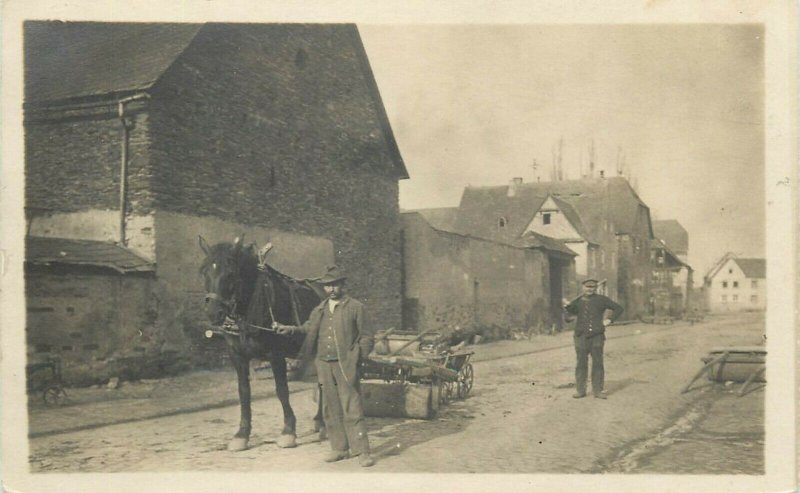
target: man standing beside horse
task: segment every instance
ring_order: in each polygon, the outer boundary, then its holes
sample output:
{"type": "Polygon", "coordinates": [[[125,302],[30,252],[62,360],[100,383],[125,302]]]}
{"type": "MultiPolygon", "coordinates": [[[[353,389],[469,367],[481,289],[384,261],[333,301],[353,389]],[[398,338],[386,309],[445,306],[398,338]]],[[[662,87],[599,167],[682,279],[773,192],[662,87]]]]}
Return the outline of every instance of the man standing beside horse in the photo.
{"type": "Polygon", "coordinates": [[[563,308],[568,313],[567,322],[577,317],[574,333],[574,341],[577,359],[576,372],[576,392],[572,397],[577,398],[585,398],[588,373],[588,356],[592,357],[592,389],[595,398],[606,399],[606,395],[603,390],[604,386],[604,369],[603,356],[605,337],[605,327],[617,319],[623,313],[623,307],[603,295],[597,294],[598,281],[594,279],[588,279],[582,282],[582,294],[563,308]],[[610,318],[606,319],[605,314],[608,309],[612,311],[610,318]]]}
{"type": "Polygon", "coordinates": [[[322,388],[322,411],[331,450],[325,458],[326,462],[334,462],[353,456],[358,456],[360,465],[364,467],[372,466],[375,462],[371,457],[360,391],[359,370],[362,357],[366,357],[373,349],[374,335],[365,328],[364,308],[362,303],[346,294],[345,277],[338,267],[332,265],[318,282],[323,285],[328,297],[313,310],[308,320],[301,326],[276,325],[276,331],[280,334],[289,334],[300,331],[306,334],[301,353],[302,360],[307,363],[313,356],[319,382],[322,388]]]}

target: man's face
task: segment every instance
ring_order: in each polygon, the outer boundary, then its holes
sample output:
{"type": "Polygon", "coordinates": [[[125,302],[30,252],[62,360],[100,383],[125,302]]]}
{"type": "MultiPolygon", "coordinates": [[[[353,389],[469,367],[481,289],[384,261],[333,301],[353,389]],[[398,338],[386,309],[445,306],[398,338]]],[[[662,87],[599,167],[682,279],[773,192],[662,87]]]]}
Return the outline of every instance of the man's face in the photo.
{"type": "Polygon", "coordinates": [[[329,298],[336,300],[340,299],[344,294],[344,281],[339,281],[334,283],[324,285],[324,289],[329,298]]]}
{"type": "Polygon", "coordinates": [[[597,289],[597,285],[593,283],[587,283],[589,284],[584,284],[582,287],[584,295],[589,296],[595,294],[597,289]]]}

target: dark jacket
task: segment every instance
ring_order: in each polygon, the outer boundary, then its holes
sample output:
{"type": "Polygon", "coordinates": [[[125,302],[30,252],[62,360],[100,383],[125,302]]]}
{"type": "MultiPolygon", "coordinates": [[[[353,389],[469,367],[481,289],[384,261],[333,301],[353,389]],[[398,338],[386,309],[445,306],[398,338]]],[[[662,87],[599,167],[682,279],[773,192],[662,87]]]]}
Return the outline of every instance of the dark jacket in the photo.
{"type": "Polygon", "coordinates": [[[605,330],[603,319],[606,310],[612,310],[613,312],[610,318],[611,322],[615,321],[623,312],[623,307],[616,303],[606,296],[598,294],[587,296],[583,295],[567,305],[564,309],[569,313],[577,316],[577,321],[575,326],[574,335],[578,336],[585,334],[590,337],[599,334],[603,334],[605,330]]]}
{"type": "MultiPolygon", "coordinates": [[[[358,300],[345,296],[334,310],[334,329],[339,337],[340,345],[340,360],[344,374],[348,380],[355,381],[357,377],[358,367],[362,357],[366,357],[373,350],[374,336],[367,328],[363,304],[358,300]]],[[[314,361],[317,350],[319,332],[325,315],[324,310],[329,310],[327,299],[313,309],[307,321],[303,324],[302,329],[306,334],[299,354],[302,362],[303,373],[303,379],[307,381],[315,377],[315,366],[314,361]]]]}

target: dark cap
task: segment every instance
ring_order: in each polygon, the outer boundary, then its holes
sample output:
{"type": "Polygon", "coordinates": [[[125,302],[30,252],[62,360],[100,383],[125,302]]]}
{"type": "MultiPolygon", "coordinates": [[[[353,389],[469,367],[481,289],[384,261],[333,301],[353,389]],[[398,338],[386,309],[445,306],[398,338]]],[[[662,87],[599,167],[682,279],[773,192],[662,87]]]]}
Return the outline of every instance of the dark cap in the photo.
{"type": "Polygon", "coordinates": [[[332,284],[337,282],[346,280],[346,277],[343,272],[339,267],[335,265],[327,266],[327,270],[324,275],[320,277],[319,282],[322,284],[332,284]]]}
{"type": "Polygon", "coordinates": [[[591,284],[595,285],[595,286],[599,284],[599,281],[595,279],[587,279],[583,281],[582,280],[582,285],[587,285],[591,284]]]}

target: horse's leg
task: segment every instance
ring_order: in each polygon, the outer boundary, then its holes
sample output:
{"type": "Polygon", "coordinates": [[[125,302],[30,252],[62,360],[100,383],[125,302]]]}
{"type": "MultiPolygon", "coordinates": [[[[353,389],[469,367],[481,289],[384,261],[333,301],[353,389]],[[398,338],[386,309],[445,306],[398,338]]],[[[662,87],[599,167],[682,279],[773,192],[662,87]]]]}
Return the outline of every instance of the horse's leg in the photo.
{"type": "Polygon", "coordinates": [[[314,429],[318,434],[319,440],[322,441],[327,438],[327,434],[324,422],[322,411],[322,387],[318,384],[314,391],[316,392],[317,412],[313,419],[314,423],[314,429]]]}
{"type": "Polygon", "coordinates": [[[241,451],[247,449],[251,430],[251,391],[249,377],[249,359],[239,354],[233,353],[231,359],[237,373],[241,415],[239,429],[229,444],[228,449],[232,451],[241,451]]]}
{"type": "Polygon", "coordinates": [[[288,448],[296,446],[296,418],[290,405],[289,398],[287,367],[286,361],[284,356],[279,350],[272,351],[271,362],[276,389],[276,394],[283,408],[284,422],[284,426],[280,436],[277,441],[278,447],[288,448]]]}

